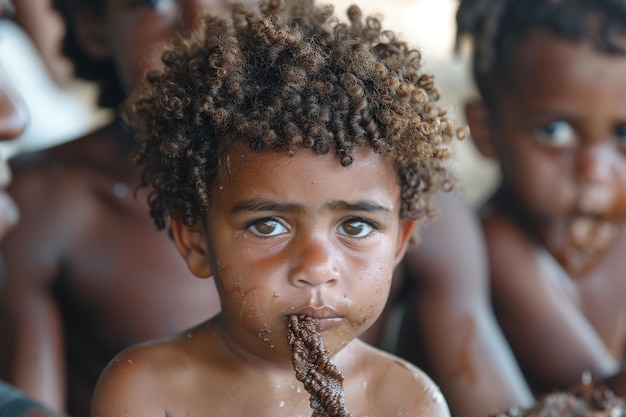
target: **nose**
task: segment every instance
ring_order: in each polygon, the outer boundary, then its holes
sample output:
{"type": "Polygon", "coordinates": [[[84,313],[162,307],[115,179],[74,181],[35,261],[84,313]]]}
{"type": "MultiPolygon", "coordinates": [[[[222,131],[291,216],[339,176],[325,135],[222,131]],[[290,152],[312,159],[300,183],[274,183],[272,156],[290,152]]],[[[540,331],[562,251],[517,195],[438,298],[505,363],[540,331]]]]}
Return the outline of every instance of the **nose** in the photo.
{"type": "Polygon", "coordinates": [[[308,287],[331,286],[337,285],[339,278],[339,270],[336,260],[337,258],[332,243],[322,239],[309,236],[299,238],[293,247],[293,261],[289,273],[289,279],[291,284],[298,287],[308,287]]]}
{"type": "Polygon", "coordinates": [[[583,184],[594,185],[601,185],[611,181],[616,164],[621,157],[620,152],[610,143],[604,142],[600,142],[581,147],[578,152],[577,159],[578,177],[583,184]]]}
{"type": "Polygon", "coordinates": [[[4,79],[0,79],[0,140],[4,141],[17,138],[25,129],[27,122],[27,114],[26,110],[21,103],[17,100],[4,79]]]}

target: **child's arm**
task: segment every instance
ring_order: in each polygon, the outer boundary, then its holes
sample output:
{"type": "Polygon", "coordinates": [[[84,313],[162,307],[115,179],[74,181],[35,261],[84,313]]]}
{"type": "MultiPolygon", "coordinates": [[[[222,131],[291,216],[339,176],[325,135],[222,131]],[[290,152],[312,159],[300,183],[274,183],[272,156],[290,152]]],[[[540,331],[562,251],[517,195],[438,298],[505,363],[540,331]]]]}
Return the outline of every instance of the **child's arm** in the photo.
{"type": "Polygon", "coordinates": [[[440,217],[424,225],[420,233],[421,239],[418,247],[407,253],[404,263],[409,279],[416,280],[417,291],[409,308],[412,338],[419,333],[419,348],[424,354],[429,367],[428,372],[443,390],[453,415],[461,417],[484,417],[493,409],[502,410],[514,404],[528,406],[532,404],[533,398],[514,357],[496,321],[490,304],[486,247],[477,217],[457,193],[441,193],[437,200],[442,212],[440,217]]]}
{"type": "Polygon", "coordinates": [[[65,361],[63,347],[63,328],[59,309],[53,294],[53,285],[59,266],[57,261],[62,244],[59,240],[52,240],[53,244],[42,243],[47,239],[53,239],[47,219],[52,207],[41,204],[39,198],[50,190],[40,188],[36,177],[16,176],[9,191],[20,208],[21,216],[19,223],[2,241],[3,272],[4,280],[0,294],[0,335],[4,377],[26,393],[54,409],[63,411],[65,399],[65,361]],[[46,245],[48,250],[44,252],[38,249],[46,245]]]}
{"type": "Polygon", "coordinates": [[[530,381],[543,390],[566,389],[580,382],[583,373],[588,370],[596,382],[618,372],[619,363],[614,359],[602,340],[568,293],[566,283],[571,283],[568,278],[564,280],[554,271],[552,279],[548,279],[549,270],[540,268],[535,253],[536,248],[520,230],[502,217],[495,217],[485,222],[485,230],[490,252],[494,306],[498,314],[498,318],[506,335],[530,381]],[[553,281],[560,279],[564,283],[560,285],[553,281]]]}

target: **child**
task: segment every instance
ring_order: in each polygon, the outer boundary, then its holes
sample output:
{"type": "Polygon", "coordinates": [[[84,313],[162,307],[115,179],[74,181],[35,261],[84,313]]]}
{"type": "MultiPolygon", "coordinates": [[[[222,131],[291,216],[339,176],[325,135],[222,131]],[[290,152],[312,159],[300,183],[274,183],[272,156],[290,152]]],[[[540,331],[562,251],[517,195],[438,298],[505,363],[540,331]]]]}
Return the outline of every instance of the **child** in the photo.
{"type": "Polygon", "coordinates": [[[404,309],[398,332],[398,338],[395,353],[419,367],[428,374],[441,389],[454,417],[485,417],[497,410],[503,410],[512,406],[531,407],[535,400],[498,324],[491,305],[487,251],[478,216],[457,192],[439,193],[436,202],[441,214],[420,228],[420,244],[410,249],[394,272],[394,285],[404,276],[404,285],[397,293],[401,294],[404,309]]]}
{"type": "MultiPolygon", "coordinates": [[[[10,191],[22,212],[21,223],[8,234],[2,245],[6,269],[6,282],[0,298],[0,376],[51,407],[78,417],[88,416],[92,393],[98,376],[115,354],[133,343],[165,335],[189,327],[218,312],[220,308],[213,281],[195,279],[179,256],[171,239],[155,230],[142,191],[135,197],[134,192],[140,182],[139,169],[129,161],[129,153],[135,141],[117,118],[109,125],[84,137],[35,155],[26,155],[13,163],[15,175],[10,191]]],[[[81,1],[63,9],[67,26],[80,42],[72,54],[79,76],[98,80],[102,93],[102,103],[114,109],[140,75],[157,65],[151,54],[163,42],[191,27],[199,8],[223,12],[231,6],[224,0],[198,2],[183,1],[131,2],[124,0],[81,1]]]]}
{"type": "MultiPolygon", "coordinates": [[[[473,138],[484,155],[497,157],[501,164],[502,184],[488,202],[484,212],[483,225],[489,249],[494,308],[526,376],[538,394],[579,384],[583,372],[588,371],[596,382],[622,373],[626,346],[626,281],[624,277],[626,242],[626,2],[613,0],[497,1],[461,1],[457,16],[460,39],[468,35],[474,40],[473,66],[475,79],[483,101],[468,104],[466,112],[473,138]]],[[[610,385],[619,395],[626,395],[625,386],[610,385]]]]}
{"type": "Polygon", "coordinates": [[[316,7],[310,1],[300,0],[283,13],[293,18],[281,19],[282,1],[262,4],[263,18],[255,18],[237,9],[230,20],[207,16],[204,26],[187,39],[170,46],[163,54],[164,71],[151,74],[126,105],[129,123],[138,130],[139,146],[134,160],[143,167],[143,181],[155,189],[150,198],[151,214],[160,228],[169,221],[178,250],[192,272],[200,278],[214,276],[223,312],[203,323],[173,336],[134,346],[112,360],[97,384],[91,416],[137,415],[304,416],[344,416],[447,416],[448,409],[437,387],[425,374],[410,364],[367,345],[357,337],[375,321],[385,304],[394,267],[403,256],[415,222],[432,212],[431,196],[451,182],[442,164],[450,152],[448,143],[453,133],[452,123],[435,101],[438,95],[430,75],[420,73],[421,57],[389,31],[384,31],[376,17],[364,18],[356,5],[348,10],[349,22],[341,23],[332,13],[332,6],[316,7]]]}

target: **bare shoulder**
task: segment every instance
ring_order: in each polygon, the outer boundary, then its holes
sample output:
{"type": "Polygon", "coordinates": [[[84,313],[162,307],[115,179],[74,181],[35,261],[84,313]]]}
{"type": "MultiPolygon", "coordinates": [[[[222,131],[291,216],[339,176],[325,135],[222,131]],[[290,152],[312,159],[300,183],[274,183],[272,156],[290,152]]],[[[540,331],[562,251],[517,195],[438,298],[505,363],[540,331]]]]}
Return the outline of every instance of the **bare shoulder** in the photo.
{"type": "MultiPolygon", "coordinates": [[[[94,191],[94,184],[104,182],[86,170],[60,159],[53,158],[48,150],[21,155],[12,161],[13,179],[7,190],[20,209],[20,220],[15,228],[9,232],[2,244],[7,259],[16,262],[24,262],[35,241],[38,248],[47,248],[46,261],[58,258],[71,242],[76,240],[76,236],[81,236],[89,230],[88,226],[99,213],[100,205],[94,191]]],[[[70,149],[70,143],[66,143],[64,149],[70,149]]]]}
{"type": "Polygon", "coordinates": [[[481,223],[487,243],[490,247],[490,252],[500,245],[504,245],[504,248],[515,247],[528,246],[530,239],[528,235],[515,223],[502,213],[498,212],[493,212],[482,216],[481,223]]]}
{"type": "Polygon", "coordinates": [[[197,350],[192,346],[196,343],[185,335],[195,331],[192,329],[187,332],[138,344],[124,350],[115,356],[109,363],[100,376],[94,392],[91,416],[96,417],[116,416],[123,415],[145,416],[164,415],[166,410],[176,405],[182,393],[193,391],[199,366],[199,358],[193,353],[197,350]]]}
{"type": "Polygon", "coordinates": [[[16,181],[38,181],[46,183],[56,182],[57,185],[66,182],[73,185],[83,182],[92,181],[94,177],[109,177],[122,175],[125,169],[133,166],[128,156],[131,148],[131,137],[117,124],[111,124],[84,136],[46,149],[19,155],[11,160],[11,166],[16,181]]]}
{"type": "Polygon", "coordinates": [[[161,343],[145,344],[131,347],[118,354],[107,366],[100,376],[94,392],[91,414],[94,417],[100,417],[129,414],[138,416],[143,415],[164,415],[163,409],[155,399],[160,398],[164,393],[160,387],[165,370],[162,359],[176,353],[169,343],[159,342],[161,343]]]}
{"type": "MultiPolygon", "coordinates": [[[[54,242],[50,247],[59,249],[89,232],[89,225],[101,221],[102,213],[117,206],[107,203],[115,200],[115,185],[119,183],[125,166],[132,164],[120,153],[115,154],[111,131],[105,129],[75,140],[47,149],[18,156],[11,161],[13,179],[7,190],[20,209],[21,220],[13,232],[6,237],[12,244],[21,238],[27,242],[38,241],[41,245],[54,242]]],[[[9,247],[10,243],[3,243],[4,248],[9,247]]]]}
{"type": "Polygon", "coordinates": [[[499,276],[510,277],[510,272],[524,270],[529,272],[529,265],[532,265],[536,262],[535,255],[537,244],[520,226],[503,214],[495,212],[483,217],[482,220],[482,226],[487,247],[492,279],[498,279],[499,276]]]}
{"type": "Polygon", "coordinates": [[[449,410],[447,404],[438,386],[421,370],[407,361],[357,340],[358,345],[354,354],[358,358],[355,363],[356,372],[355,377],[345,382],[348,405],[349,410],[355,415],[388,415],[449,417],[449,410]],[[367,404],[368,409],[363,410],[351,400],[357,400],[362,404],[367,404]]]}

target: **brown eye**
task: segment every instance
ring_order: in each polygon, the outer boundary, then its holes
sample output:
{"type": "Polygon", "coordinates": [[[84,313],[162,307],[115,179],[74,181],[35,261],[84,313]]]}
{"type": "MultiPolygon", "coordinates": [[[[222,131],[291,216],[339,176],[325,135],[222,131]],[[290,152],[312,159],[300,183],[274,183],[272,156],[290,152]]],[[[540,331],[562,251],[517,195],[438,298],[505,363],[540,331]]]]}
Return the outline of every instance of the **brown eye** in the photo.
{"type": "Polygon", "coordinates": [[[347,221],[340,225],[339,232],[344,235],[352,237],[364,237],[370,234],[374,228],[372,225],[367,222],[359,220],[351,220],[347,221]]]}
{"type": "Polygon", "coordinates": [[[257,221],[256,221],[249,226],[249,230],[250,230],[255,234],[261,236],[273,236],[281,234],[288,230],[279,222],[273,219],[262,219],[257,221]]]}

